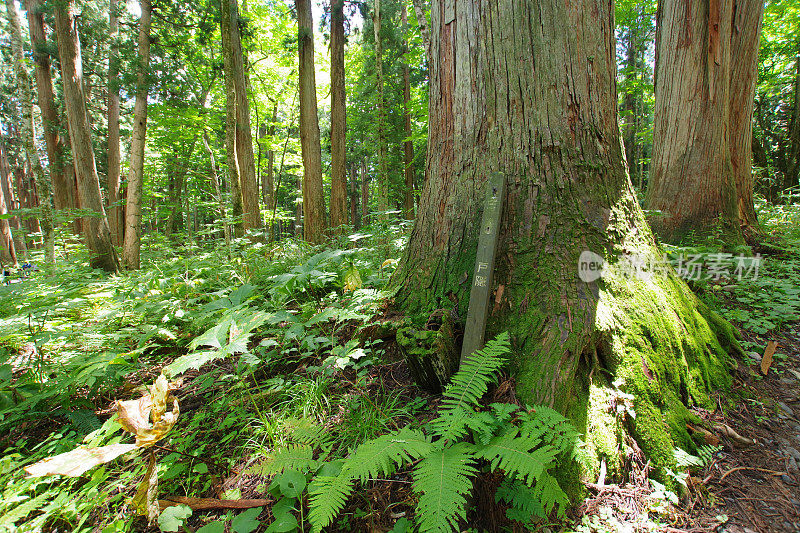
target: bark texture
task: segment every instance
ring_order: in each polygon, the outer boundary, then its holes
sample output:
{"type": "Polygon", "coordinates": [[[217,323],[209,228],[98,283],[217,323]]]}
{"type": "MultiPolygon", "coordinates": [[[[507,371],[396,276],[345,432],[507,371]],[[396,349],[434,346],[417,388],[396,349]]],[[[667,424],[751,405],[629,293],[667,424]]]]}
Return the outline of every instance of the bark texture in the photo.
{"type": "MultiPolygon", "coordinates": [[[[404,180],[403,209],[404,217],[408,220],[413,220],[414,216],[414,176],[413,159],[414,161],[412,134],[410,100],[410,76],[409,65],[405,59],[402,67],[403,75],[404,128],[404,130],[406,140],[403,142],[404,166],[404,180]]],[[[404,1],[401,8],[401,25],[404,32],[407,31],[407,13],[404,1]]],[[[404,53],[408,54],[408,43],[404,42],[403,47],[404,53]]]]}
{"type": "Polygon", "coordinates": [[[295,0],[298,22],[299,64],[300,137],[304,172],[302,183],[303,211],[303,231],[304,239],[312,243],[321,243],[324,237],[326,215],[322,186],[321,152],[314,65],[314,49],[313,24],[310,0],[295,0]]]}
{"type": "Polygon", "coordinates": [[[75,3],[71,0],[55,4],[55,21],[67,119],[76,176],[79,205],[83,208],[95,212],[94,216],[83,217],[82,226],[88,247],[94,254],[91,263],[93,267],[101,268],[109,272],[117,272],[119,268],[119,261],[113,245],[102,199],[99,180],[91,139],[91,132],[85,98],[80,43],[77,26],[75,3]]]}
{"type": "MultiPolygon", "coordinates": [[[[8,264],[17,265],[16,249],[11,228],[9,221],[5,216],[9,214],[9,209],[6,203],[6,191],[8,184],[4,169],[0,167],[0,261],[4,265],[8,264]]],[[[0,143],[0,163],[1,165],[4,154],[4,148],[0,143]]]]}
{"type": "Polygon", "coordinates": [[[108,213],[109,224],[114,244],[122,247],[124,240],[124,209],[121,203],[121,180],[120,113],[119,76],[120,66],[118,38],[118,0],[109,0],[109,34],[110,44],[109,53],[107,111],[108,129],[107,152],[107,191],[109,208],[108,213]]]}
{"type": "Polygon", "coordinates": [[[16,0],[6,0],[7,15],[11,29],[11,40],[14,59],[16,81],[22,106],[22,141],[31,169],[40,200],[37,205],[40,209],[40,224],[45,252],[45,262],[54,263],[54,223],[51,188],[49,178],[45,173],[36,146],[36,131],[33,110],[34,106],[31,81],[28,73],[23,50],[23,39],[19,12],[16,5],[16,0]]]}
{"type": "MultiPolygon", "coordinates": [[[[230,78],[233,85],[233,96],[235,100],[235,139],[239,186],[242,200],[242,215],[244,230],[254,230],[262,227],[259,203],[259,194],[252,135],[248,97],[248,83],[246,78],[239,20],[238,0],[221,0],[223,29],[229,33],[228,39],[223,41],[223,47],[230,47],[225,52],[226,79],[230,78]]],[[[227,97],[232,96],[229,91],[227,97]]]]}
{"type": "Polygon", "coordinates": [[[374,0],[372,16],[375,46],[375,62],[377,97],[377,115],[378,169],[376,183],[376,204],[381,218],[386,219],[386,212],[389,207],[388,151],[386,125],[386,106],[384,90],[383,56],[381,36],[382,17],[381,12],[381,0],[374,0]]]}
{"type": "Polygon", "coordinates": [[[752,149],[753,141],[752,137],[754,104],[757,75],[759,40],[764,4],[763,0],[737,0],[734,5],[731,40],[730,109],[730,141],[732,165],[736,187],[739,222],[743,229],[745,237],[753,237],[759,231],[753,196],[754,185],[752,169],[753,155],[752,149]]]}
{"type": "MultiPolygon", "coordinates": [[[[225,137],[226,159],[228,174],[229,189],[231,194],[232,216],[236,221],[233,225],[235,235],[239,237],[243,235],[243,225],[239,220],[243,212],[242,197],[240,183],[240,172],[237,154],[237,136],[236,89],[233,74],[233,64],[230,25],[230,18],[222,15],[220,21],[221,31],[221,40],[223,55],[225,89],[226,99],[226,122],[225,137]]],[[[221,1],[220,6],[221,14],[227,13],[227,2],[221,1]]]]}
{"type": "Polygon", "coordinates": [[[330,220],[332,228],[340,228],[348,223],[347,208],[346,144],[346,104],[344,48],[345,44],[344,17],[344,0],[333,0],[331,4],[331,179],[330,220]]]}
{"type": "Polygon", "coordinates": [[[556,0],[492,0],[484,2],[434,0],[432,7],[432,52],[427,177],[407,251],[391,283],[397,288],[396,305],[421,326],[435,309],[454,306],[462,321],[466,315],[486,183],[492,171],[504,172],[507,181],[506,206],[502,216],[487,339],[505,330],[510,332],[518,395],[525,403],[551,405],[568,414],[587,435],[590,475],[596,475],[602,457],[613,471],[621,466],[619,454],[624,436],[608,428],[621,427],[607,409],[618,388],[633,395],[637,417],[624,421],[624,431],[632,433],[657,468],[673,465],[673,446],[694,447],[685,425],[691,404],[713,406],[712,392],[730,382],[724,345],[735,348],[732,328],[695,298],[671,270],[648,277],[626,276],[627,256],[633,255],[645,261],[661,258],[625,170],[618,125],[613,5],[605,0],[581,0],[569,4],[556,0]],[[603,276],[579,277],[579,259],[589,250],[604,261],[603,276]]]}
{"type": "Polygon", "coordinates": [[[124,262],[126,269],[140,269],[140,257],[142,222],[142,198],[144,179],[144,156],[146,139],[148,94],[149,90],[148,74],[150,57],[151,0],[139,0],[141,11],[138,40],[138,67],[133,129],[132,133],[126,208],[126,225],[124,233],[124,262]]]}
{"type": "Polygon", "coordinates": [[[742,241],[738,218],[736,183],[734,178],[730,144],[730,81],[733,2],[706,0],[688,3],[678,0],[666,0],[658,4],[656,42],[655,113],[651,178],[647,195],[648,208],[661,212],[650,220],[654,230],[665,242],[676,242],[692,231],[703,234],[718,230],[726,241],[736,243],[742,241]]]}

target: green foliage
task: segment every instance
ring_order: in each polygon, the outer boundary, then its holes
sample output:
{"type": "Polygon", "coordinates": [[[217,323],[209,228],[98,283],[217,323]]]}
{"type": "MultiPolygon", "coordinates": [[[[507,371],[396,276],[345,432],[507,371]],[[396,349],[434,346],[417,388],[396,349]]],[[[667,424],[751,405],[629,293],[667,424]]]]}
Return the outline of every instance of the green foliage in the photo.
{"type": "Polygon", "coordinates": [[[439,416],[429,424],[427,433],[406,427],[361,444],[346,458],[338,475],[315,477],[310,489],[310,522],[314,531],[319,531],[328,526],[345,504],[353,489],[352,482],[390,476],[402,465],[421,459],[413,470],[414,490],[419,496],[416,521],[421,531],[453,531],[465,517],[465,503],[481,460],[491,469],[504,472],[508,479],[517,480],[530,488],[531,502],[520,508],[540,511],[539,516],[545,516],[558,506],[561,513],[567,502],[566,496],[548,470],[555,466],[557,458],[567,456],[578,443],[577,434],[564,419],[551,410],[540,407],[525,413],[513,405],[493,404],[488,411],[475,411],[479,401],[496,378],[510,348],[508,334],[501,334],[472,356],[455,375],[445,392],[439,416]],[[546,431],[555,434],[545,439],[546,431]]]}

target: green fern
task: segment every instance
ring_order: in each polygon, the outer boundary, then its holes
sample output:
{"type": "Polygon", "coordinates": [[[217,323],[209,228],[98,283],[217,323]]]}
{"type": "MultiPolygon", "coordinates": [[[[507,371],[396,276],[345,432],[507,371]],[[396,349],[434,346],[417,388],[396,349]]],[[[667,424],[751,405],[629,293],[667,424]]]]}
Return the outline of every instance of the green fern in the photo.
{"type": "Polygon", "coordinates": [[[477,473],[473,446],[467,443],[459,443],[430,454],[418,464],[414,471],[414,488],[420,495],[417,511],[417,523],[421,532],[449,532],[457,529],[459,521],[465,519],[466,505],[465,495],[472,491],[472,477],[477,473]]]}
{"type": "Polygon", "coordinates": [[[520,430],[512,426],[498,436],[492,439],[486,446],[480,447],[476,454],[479,457],[488,461],[492,470],[501,469],[508,475],[522,480],[530,485],[539,481],[546,470],[553,465],[556,454],[556,450],[550,446],[541,446],[541,441],[536,437],[528,435],[520,435],[520,430]]]}
{"type": "Polygon", "coordinates": [[[405,427],[396,432],[380,436],[361,445],[349,456],[339,475],[334,478],[317,478],[309,490],[311,496],[310,501],[311,512],[309,518],[314,531],[318,531],[330,524],[334,517],[342,508],[353,489],[352,482],[356,480],[363,482],[372,478],[392,475],[398,465],[413,461],[429,454],[432,448],[430,441],[421,431],[405,427]]]}
{"type": "Polygon", "coordinates": [[[280,473],[286,470],[295,470],[301,472],[307,472],[316,469],[318,463],[313,458],[313,448],[306,444],[290,444],[286,447],[275,451],[266,457],[264,461],[247,469],[247,473],[254,473],[265,477],[280,473]]]}
{"type": "Polygon", "coordinates": [[[498,372],[506,363],[505,356],[510,352],[510,342],[508,333],[504,332],[486,343],[485,347],[475,352],[462,362],[460,369],[452,378],[450,383],[444,392],[442,404],[444,411],[460,408],[466,409],[477,405],[480,399],[486,392],[490,384],[496,381],[498,372]]]}

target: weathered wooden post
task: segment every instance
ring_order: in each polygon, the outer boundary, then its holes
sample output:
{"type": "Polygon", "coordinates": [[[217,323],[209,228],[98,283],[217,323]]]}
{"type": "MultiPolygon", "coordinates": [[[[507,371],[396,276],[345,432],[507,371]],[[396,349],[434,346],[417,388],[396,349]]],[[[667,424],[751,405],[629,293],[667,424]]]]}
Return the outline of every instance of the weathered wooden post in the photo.
{"type": "Polygon", "coordinates": [[[488,311],[488,304],[493,282],[494,263],[497,247],[499,225],[505,191],[505,176],[499,172],[494,172],[490,177],[485,207],[483,212],[474,272],[460,360],[461,365],[474,351],[483,347],[488,311]]]}

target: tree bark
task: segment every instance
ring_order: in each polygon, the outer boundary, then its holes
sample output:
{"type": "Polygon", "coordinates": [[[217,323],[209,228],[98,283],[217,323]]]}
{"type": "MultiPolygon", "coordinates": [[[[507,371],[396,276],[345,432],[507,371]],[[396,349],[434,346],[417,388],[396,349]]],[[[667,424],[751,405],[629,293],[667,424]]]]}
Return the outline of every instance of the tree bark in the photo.
{"type": "MultiPolygon", "coordinates": [[[[511,360],[520,400],[528,405],[548,404],[567,414],[587,437],[587,450],[619,449],[621,436],[606,427],[622,427],[608,411],[608,398],[618,389],[632,395],[636,417],[624,424],[656,467],[673,463],[673,446],[692,446],[686,428],[687,404],[714,406],[711,392],[730,383],[728,357],[716,335],[735,350],[734,330],[700,302],[669,267],[650,276],[628,276],[626,268],[634,258],[654,262],[661,258],[625,170],[618,124],[613,4],[604,0],[581,0],[570,4],[557,0],[434,0],[432,8],[432,56],[427,174],[408,248],[392,280],[396,305],[421,327],[436,309],[452,306],[462,321],[468,307],[471,280],[480,284],[484,266],[474,267],[488,177],[497,170],[506,176],[505,206],[500,225],[487,338],[508,330],[512,340],[511,360]],[[603,266],[602,274],[587,260],[588,255],[603,266]]],[[[597,475],[598,460],[586,476],[597,475]]]]}
{"type": "Polygon", "coordinates": [[[16,202],[14,191],[15,185],[14,181],[15,177],[12,170],[7,147],[7,143],[0,138],[0,188],[4,197],[4,202],[11,217],[8,221],[12,238],[12,243],[15,249],[16,253],[24,254],[27,248],[25,242],[20,218],[12,212],[21,206],[16,202]]]}
{"type": "Polygon", "coordinates": [[[235,101],[235,139],[239,186],[242,199],[242,215],[244,230],[254,230],[263,227],[260,214],[258,184],[253,146],[248,95],[248,85],[245,74],[239,20],[238,0],[221,0],[222,25],[221,29],[228,32],[228,38],[223,40],[223,47],[230,47],[224,51],[225,57],[226,78],[232,79],[233,93],[228,92],[228,97],[233,96],[235,101]]]}
{"type": "Polygon", "coordinates": [[[91,261],[92,267],[101,268],[109,272],[117,272],[119,268],[119,261],[113,245],[102,199],[94,154],[92,149],[91,134],[84,92],[80,43],[75,15],[76,11],[74,0],[69,0],[55,4],[55,20],[62,77],[70,140],[76,173],[78,196],[81,208],[93,211],[96,215],[83,217],[82,224],[88,247],[95,254],[91,261]]]}
{"type": "Polygon", "coordinates": [[[361,220],[359,206],[359,183],[355,164],[352,164],[350,171],[349,193],[350,219],[350,223],[354,230],[360,229],[361,225],[361,220]]]}
{"type": "Polygon", "coordinates": [[[745,236],[749,240],[755,238],[759,232],[753,197],[754,187],[752,168],[752,132],[760,34],[764,4],[763,0],[737,0],[734,5],[733,23],[731,38],[730,111],[730,150],[737,193],[737,201],[739,221],[745,236]]]}
{"type": "Polygon", "coordinates": [[[226,219],[227,219],[225,204],[222,196],[218,174],[215,155],[211,147],[209,138],[207,133],[204,130],[202,140],[205,148],[209,155],[211,167],[211,176],[213,188],[215,195],[215,199],[218,205],[218,215],[223,223],[223,229],[226,245],[227,247],[230,243],[230,229],[226,219]]]}
{"type": "Polygon", "coordinates": [[[331,186],[330,209],[331,227],[338,231],[347,223],[347,186],[346,163],[346,109],[345,64],[344,54],[345,42],[344,13],[344,0],[332,0],[331,7],[331,134],[331,186]]]}
{"type": "Polygon", "coordinates": [[[730,92],[732,9],[733,3],[710,0],[687,3],[677,0],[666,0],[658,4],[656,42],[655,115],[651,177],[647,195],[648,208],[662,213],[652,218],[653,229],[664,242],[676,242],[692,231],[702,234],[720,230],[723,239],[732,244],[741,242],[741,231],[738,220],[737,193],[730,148],[730,92]]]}
{"type": "MultiPolygon", "coordinates": [[[[273,108],[271,122],[267,129],[267,134],[270,139],[271,146],[267,153],[267,169],[266,176],[263,180],[262,185],[263,189],[262,193],[264,205],[269,213],[274,208],[275,198],[274,165],[275,161],[275,150],[271,147],[273,146],[276,128],[278,106],[276,102],[273,108]]],[[[271,228],[272,222],[269,223],[271,228]]]]}
{"type": "Polygon", "coordinates": [[[389,190],[388,163],[388,152],[386,126],[386,106],[384,90],[384,77],[382,61],[383,57],[381,37],[380,35],[382,22],[381,11],[381,0],[374,0],[372,16],[375,46],[375,59],[376,83],[378,98],[377,107],[378,157],[377,188],[376,192],[377,206],[381,219],[386,220],[388,208],[389,190]]]}
{"type": "Polygon", "coordinates": [[[127,269],[138,270],[140,266],[140,257],[142,222],[141,205],[144,180],[144,156],[146,139],[148,95],[149,89],[148,74],[150,59],[150,34],[152,13],[150,0],[139,0],[141,11],[138,40],[138,65],[136,95],[134,110],[134,119],[131,143],[131,150],[127,191],[126,216],[126,225],[124,233],[124,264],[127,269]]]}
{"type": "Polygon", "coordinates": [[[793,102],[789,124],[787,164],[787,171],[784,177],[784,190],[788,188],[800,185],[800,39],[798,39],[797,48],[797,55],[795,73],[793,102]]]}
{"type": "Polygon", "coordinates": [[[6,202],[6,198],[8,195],[8,182],[7,167],[4,163],[5,157],[5,150],[3,144],[0,142],[0,262],[7,264],[17,265],[16,249],[9,219],[5,217],[9,214],[9,207],[6,202]]]}
{"type": "Polygon", "coordinates": [[[370,222],[369,217],[370,216],[369,209],[369,177],[367,167],[367,159],[363,158],[361,162],[361,219],[362,225],[370,222]]]}
{"type": "Polygon", "coordinates": [[[302,185],[303,207],[303,230],[304,239],[312,243],[321,243],[324,237],[326,215],[322,187],[321,151],[315,80],[313,24],[310,0],[295,0],[298,22],[299,62],[300,139],[304,171],[302,185]]]}
{"type": "Polygon", "coordinates": [[[22,140],[24,148],[30,163],[35,185],[39,195],[40,219],[40,224],[45,252],[45,261],[51,264],[55,262],[54,243],[54,220],[52,206],[52,197],[49,179],[45,174],[36,146],[35,124],[33,110],[33,96],[31,82],[25,62],[23,50],[23,39],[19,12],[16,5],[16,0],[6,0],[7,15],[11,29],[11,41],[15,67],[15,73],[19,97],[22,105],[22,140]]]}
{"type": "MultiPolygon", "coordinates": [[[[405,40],[403,44],[404,58],[402,67],[403,75],[404,126],[404,131],[406,139],[403,143],[404,161],[404,178],[405,176],[403,207],[404,217],[408,220],[413,220],[414,216],[414,169],[413,164],[414,158],[413,149],[411,116],[410,99],[410,74],[407,56],[408,52],[408,44],[405,40]]],[[[407,32],[407,14],[405,2],[403,2],[401,9],[401,25],[404,32],[407,32]]]]}
{"type": "Polygon", "coordinates": [[[231,197],[232,215],[235,220],[233,227],[235,236],[240,237],[244,234],[243,224],[239,220],[243,213],[243,207],[240,180],[239,160],[237,154],[237,133],[236,90],[233,72],[233,54],[231,40],[230,17],[224,15],[229,12],[229,0],[220,0],[220,10],[221,42],[223,54],[224,76],[226,96],[226,120],[225,139],[227,172],[231,197]]]}
{"type": "Polygon", "coordinates": [[[120,66],[118,36],[118,0],[109,0],[109,33],[110,45],[109,52],[107,112],[108,128],[107,151],[107,191],[109,207],[108,212],[109,224],[114,244],[121,247],[124,242],[124,232],[125,226],[124,209],[121,203],[121,173],[120,122],[120,111],[119,76],[120,66]]]}

